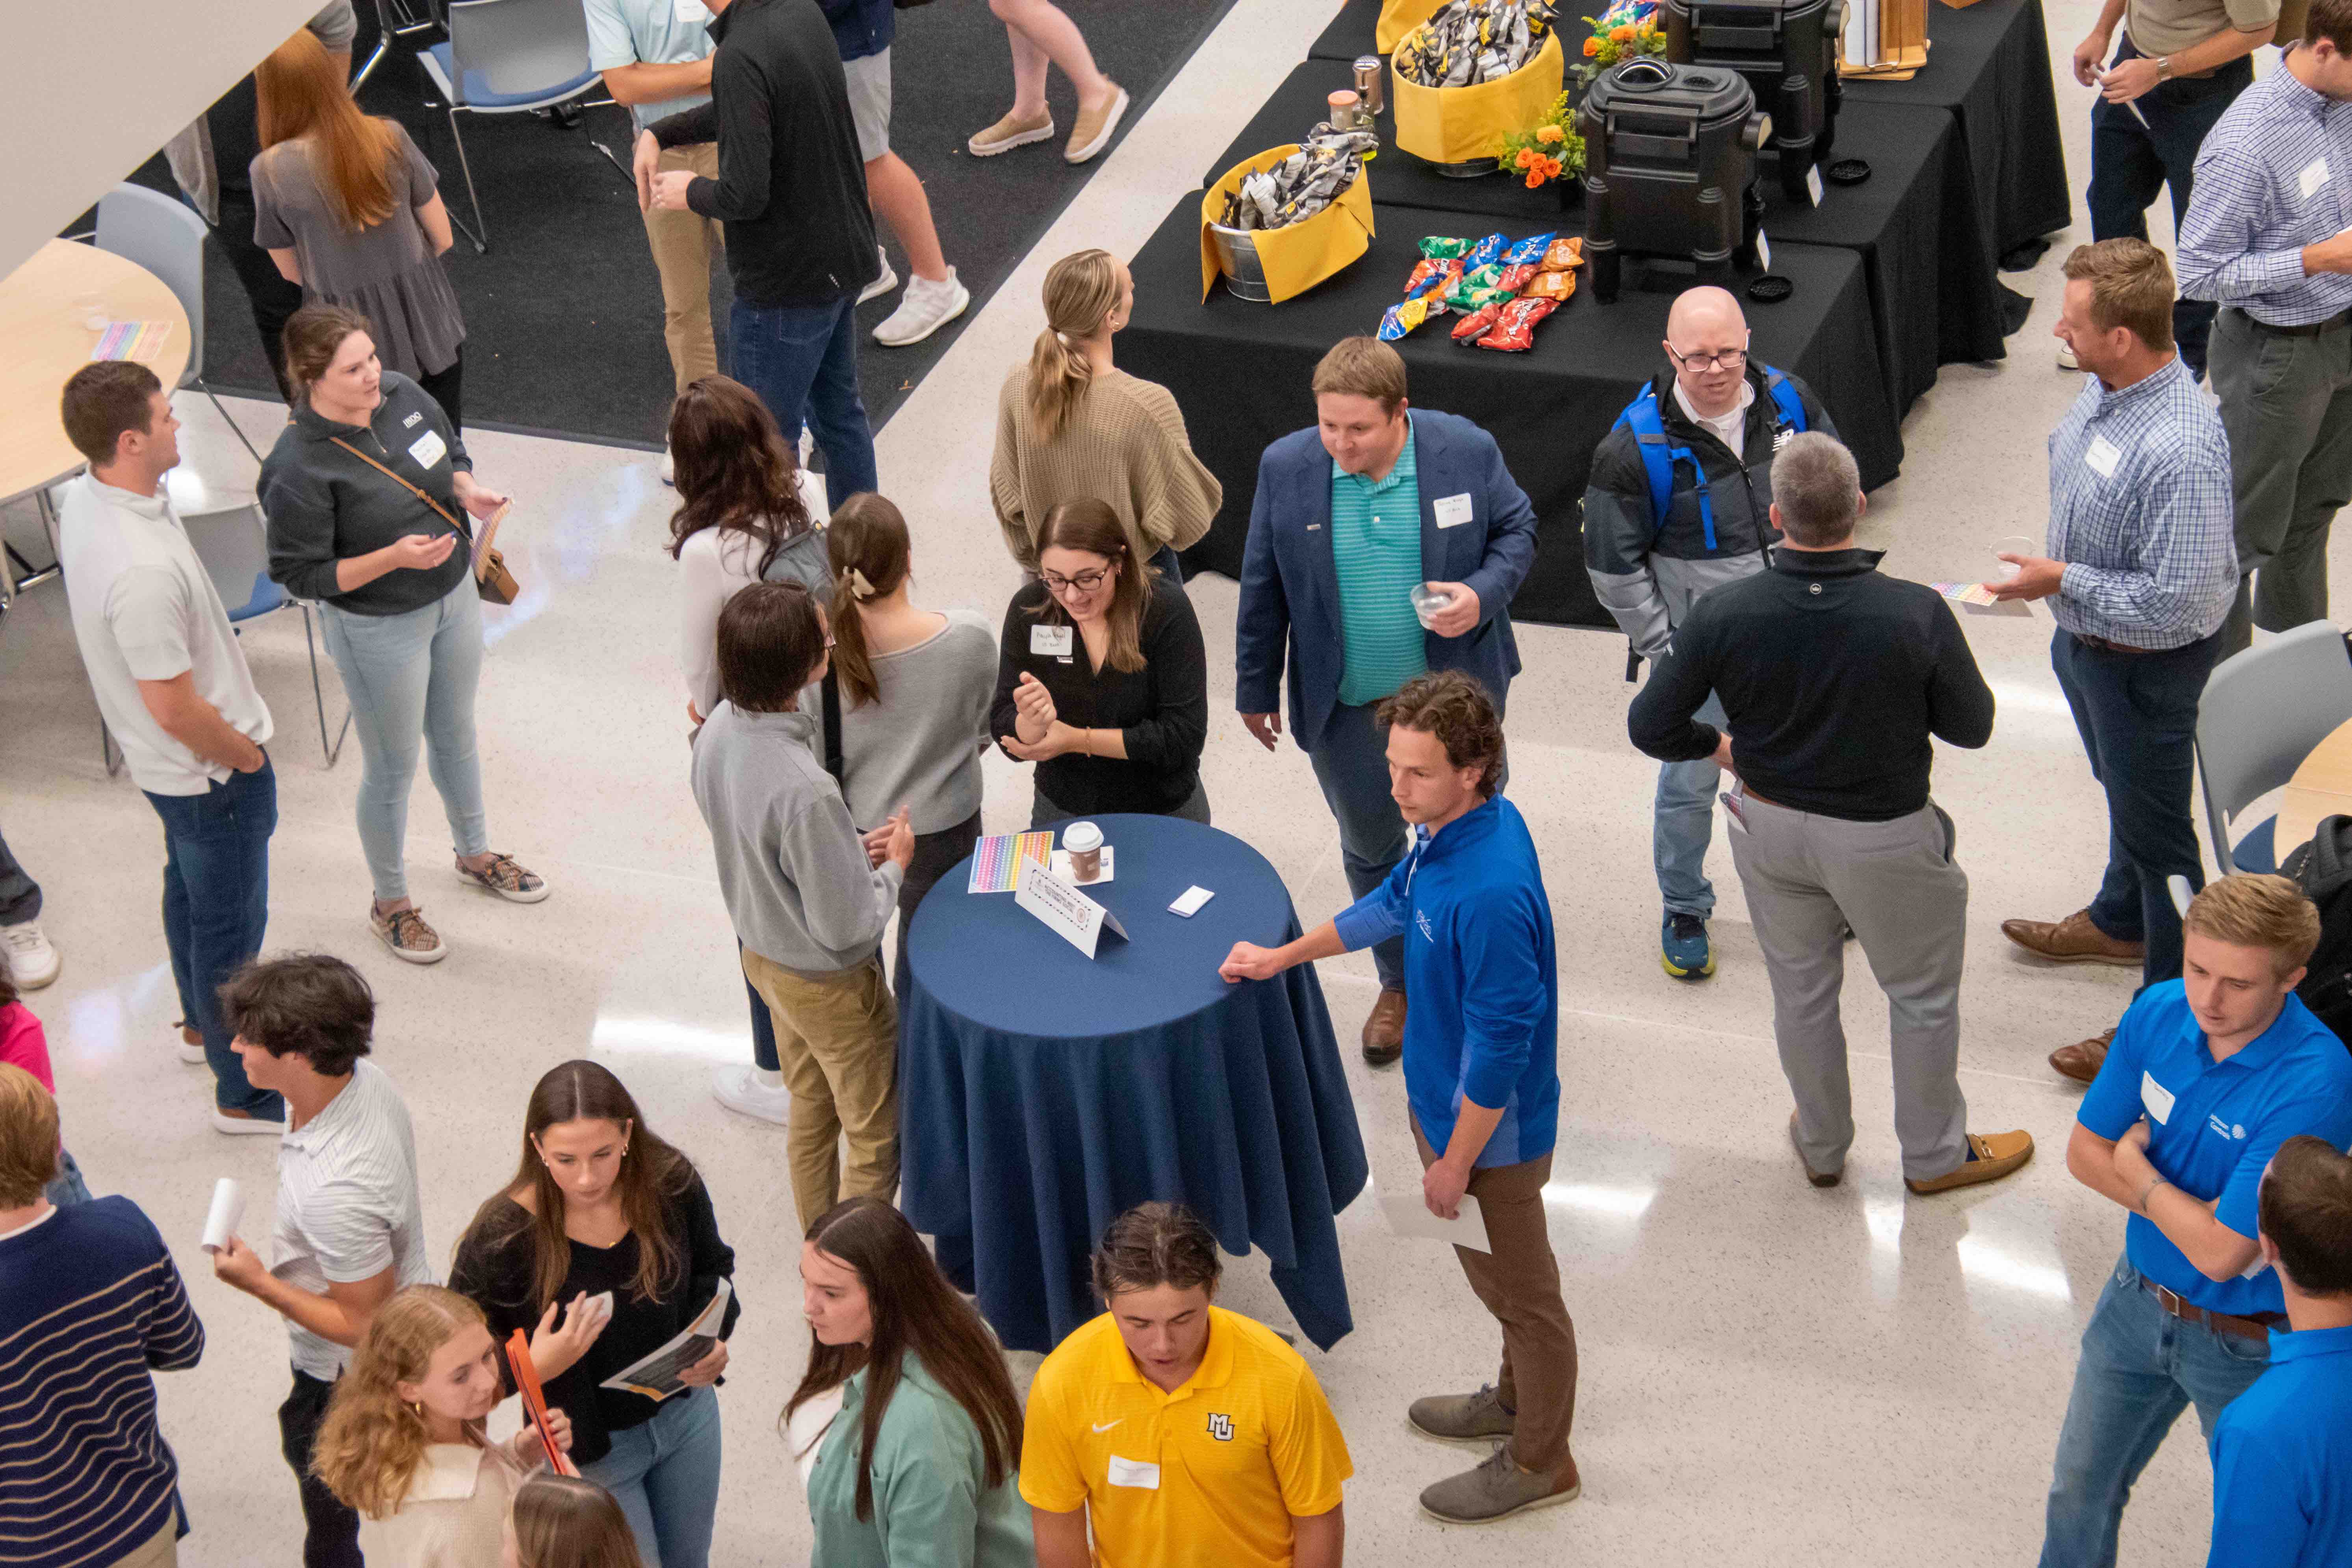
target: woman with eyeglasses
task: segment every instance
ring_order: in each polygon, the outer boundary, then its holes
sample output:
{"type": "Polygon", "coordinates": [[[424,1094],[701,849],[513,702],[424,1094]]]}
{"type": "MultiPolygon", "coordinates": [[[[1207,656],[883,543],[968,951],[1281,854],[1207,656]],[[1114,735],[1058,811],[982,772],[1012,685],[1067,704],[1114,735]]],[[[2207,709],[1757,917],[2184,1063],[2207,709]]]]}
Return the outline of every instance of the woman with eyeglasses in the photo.
{"type": "Polygon", "coordinates": [[[1003,628],[991,730],[1008,756],[1037,763],[1032,826],[1076,816],[1129,813],[1177,816],[1206,824],[1211,815],[1198,769],[1207,727],[1205,652],[1198,622],[1184,592],[1136,556],[1126,531],[1107,503],[1088,500],[1065,502],[1048,512],[1037,534],[1040,580],[1015,594],[1003,628]]]}

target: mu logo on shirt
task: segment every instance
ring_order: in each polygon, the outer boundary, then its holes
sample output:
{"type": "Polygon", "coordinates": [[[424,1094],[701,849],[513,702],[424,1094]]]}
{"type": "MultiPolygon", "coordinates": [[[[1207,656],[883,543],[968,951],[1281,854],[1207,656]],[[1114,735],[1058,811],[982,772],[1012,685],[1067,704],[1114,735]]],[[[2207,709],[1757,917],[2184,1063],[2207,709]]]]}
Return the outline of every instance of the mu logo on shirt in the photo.
{"type": "Polygon", "coordinates": [[[1207,1431],[1218,1442],[1230,1442],[1234,1440],[1234,1431],[1232,1417],[1228,1415],[1212,1413],[1207,1416],[1207,1431]]]}

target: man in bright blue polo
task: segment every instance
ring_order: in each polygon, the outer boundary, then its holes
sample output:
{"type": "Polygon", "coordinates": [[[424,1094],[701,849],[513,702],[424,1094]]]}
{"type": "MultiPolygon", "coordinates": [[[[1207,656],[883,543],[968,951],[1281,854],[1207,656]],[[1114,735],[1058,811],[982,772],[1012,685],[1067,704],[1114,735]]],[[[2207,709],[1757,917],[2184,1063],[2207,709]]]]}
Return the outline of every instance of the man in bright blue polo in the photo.
{"type": "Polygon", "coordinates": [[[2119,1519],[2130,1489],[2181,1410],[2193,1401],[2209,1438],[2223,1411],[2265,1371],[2286,1305],[2278,1276],[2264,1266],[2256,1209],[2264,1170],[2289,1138],[2312,1133],[2340,1148],[2352,1142],[2352,1056],[2293,993],[2321,932],[2317,912],[2290,880],[2275,876],[2233,875],[2206,885],[2185,915],[2183,978],[2146,987],[2123,1016],[2099,1073],[2084,1098],[2068,1151],[2068,1168],[2081,1183],[2128,1210],[2126,1248],[2085,1329],[2049,1494],[2042,1568],[2105,1568],[2115,1562],[2119,1519]]]}
{"type": "Polygon", "coordinates": [[[1569,1447],[1577,1372],[1575,1339],[1547,1227],[1543,1191],[1551,1169],[1559,1089],[1557,1067],[1558,980],[1553,924],[1532,839],[1517,808],[1498,795],[1503,752],[1501,719],[1485,690],[1464,673],[1417,676],[1378,707],[1393,803],[1413,831],[1412,850],[1385,880],[1333,920],[1277,950],[1238,942],[1219,972],[1228,982],[1268,979],[1293,965],[1401,937],[1405,981],[1417,1002],[1403,1026],[1402,1065],[1429,1210],[1453,1219],[1465,1194],[1479,1200],[1487,1248],[1455,1247],[1472,1288],[1502,1325],[1504,1350],[1498,1383],[1472,1394],[1416,1399],[1408,1417],[1420,1432],[1442,1440],[1497,1447],[1486,1462],[1423,1490],[1423,1511],[1445,1522],[1475,1523],[1577,1498],[1581,1483],[1569,1447]]]}
{"type": "MultiPolygon", "coordinates": [[[[1287,664],[1292,735],[1308,756],[1338,827],[1349,890],[1359,899],[1381,885],[1411,847],[1407,826],[1392,801],[1377,705],[1427,670],[1461,670],[1475,679],[1500,711],[1520,665],[1507,608],[1536,555],[1536,514],[1487,432],[1456,416],[1408,406],[1406,365],[1392,346],[1365,335],[1335,343],[1312,376],[1318,423],[1276,440],[1263,454],[1244,550],[1236,614],[1236,706],[1252,734],[1271,752],[1282,734],[1278,693],[1287,664]],[[1427,622],[1418,619],[1415,593],[1435,595],[1427,622]]],[[[1386,940],[1371,949],[1381,990],[1360,1037],[1367,1063],[1386,1067],[1400,1057],[1408,1008],[1401,942],[1386,940]]]]}
{"type": "Polygon", "coordinates": [[[2282,1145],[2262,1186],[2259,1207],[2263,1257],[2278,1276],[2292,1331],[2273,1341],[2269,1370],[2223,1414],[2212,1435],[2216,1508],[2208,1568],[2323,1568],[2352,1562],[2352,1160],[2319,1137],[2297,1136],[2282,1145]]]}

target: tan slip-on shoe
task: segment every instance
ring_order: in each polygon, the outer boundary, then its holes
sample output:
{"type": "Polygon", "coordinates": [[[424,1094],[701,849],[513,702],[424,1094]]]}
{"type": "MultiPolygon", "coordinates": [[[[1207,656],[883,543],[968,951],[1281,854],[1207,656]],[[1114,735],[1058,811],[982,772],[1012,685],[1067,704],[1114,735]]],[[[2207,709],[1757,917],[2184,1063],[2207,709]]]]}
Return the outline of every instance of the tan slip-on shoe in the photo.
{"type": "Polygon", "coordinates": [[[995,156],[1020,146],[1050,140],[1056,128],[1049,112],[1034,120],[1024,121],[1010,112],[993,124],[968,139],[967,149],[975,157],[995,156]]]}
{"type": "Polygon", "coordinates": [[[1076,164],[1089,161],[1106,147],[1129,104],[1129,96],[1124,89],[1114,84],[1114,96],[1098,109],[1090,110],[1082,108],[1076,120],[1065,154],[1066,163],[1076,164]]]}
{"type": "Polygon", "coordinates": [[[2021,1168],[2031,1160],[2035,1148],[2030,1133],[2021,1131],[1966,1136],[1971,1157],[1942,1176],[1921,1181],[1906,1180],[1906,1186],[1915,1194],[1926,1195],[2000,1179],[2021,1168]]]}
{"type": "Polygon", "coordinates": [[[2050,1054],[2048,1060],[2053,1068],[2064,1077],[2087,1085],[2095,1081],[2116,1031],[2112,1026],[2092,1037],[2059,1047],[2050,1054]]]}
{"type": "Polygon", "coordinates": [[[2101,963],[2134,968],[2143,965],[2144,942],[2123,941],[2107,935],[2093,923],[2085,908],[2056,922],[2011,920],[2002,921],[2001,931],[2009,940],[2037,956],[2054,963],[2101,963]]]}

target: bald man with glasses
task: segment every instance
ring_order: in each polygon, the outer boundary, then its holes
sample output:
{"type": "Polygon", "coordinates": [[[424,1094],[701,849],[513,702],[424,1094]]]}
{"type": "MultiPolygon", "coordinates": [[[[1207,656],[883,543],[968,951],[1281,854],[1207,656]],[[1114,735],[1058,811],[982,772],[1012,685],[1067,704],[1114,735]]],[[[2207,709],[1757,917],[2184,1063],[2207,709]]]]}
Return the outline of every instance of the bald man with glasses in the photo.
{"type": "MultiPolygon", "coordinates": [[[[1837,439],[1836,427],[1812,392],[1795,377],[1748,358],[1749,328],[1733,294],[1708,285],[1680,294],[1670,310],[1662,365],[1597,448],[1583,505],[1585,560],[1597,596],[1628,636],[1633,659],[1658,660],[1696,601],[1708,590],[1768,569],[1767,548],[1780,537],[1769,519],[1772,457],[1796,435],[1810,429],[1837,439]]],[[[1711,838],[1718,771],[1710,759],[1661,766],[1654,807],[1654,856],[1664,908],[1660,935],[1661,964],[1672,978],[1694,981],[1712,975],[1716,964],[1706,930],[1715,893],[1703,867],[1711,838]]],[[[1704,723],[1724,723],[1720,701],[1712,696],[1697,716],[1704,723]]]]}

